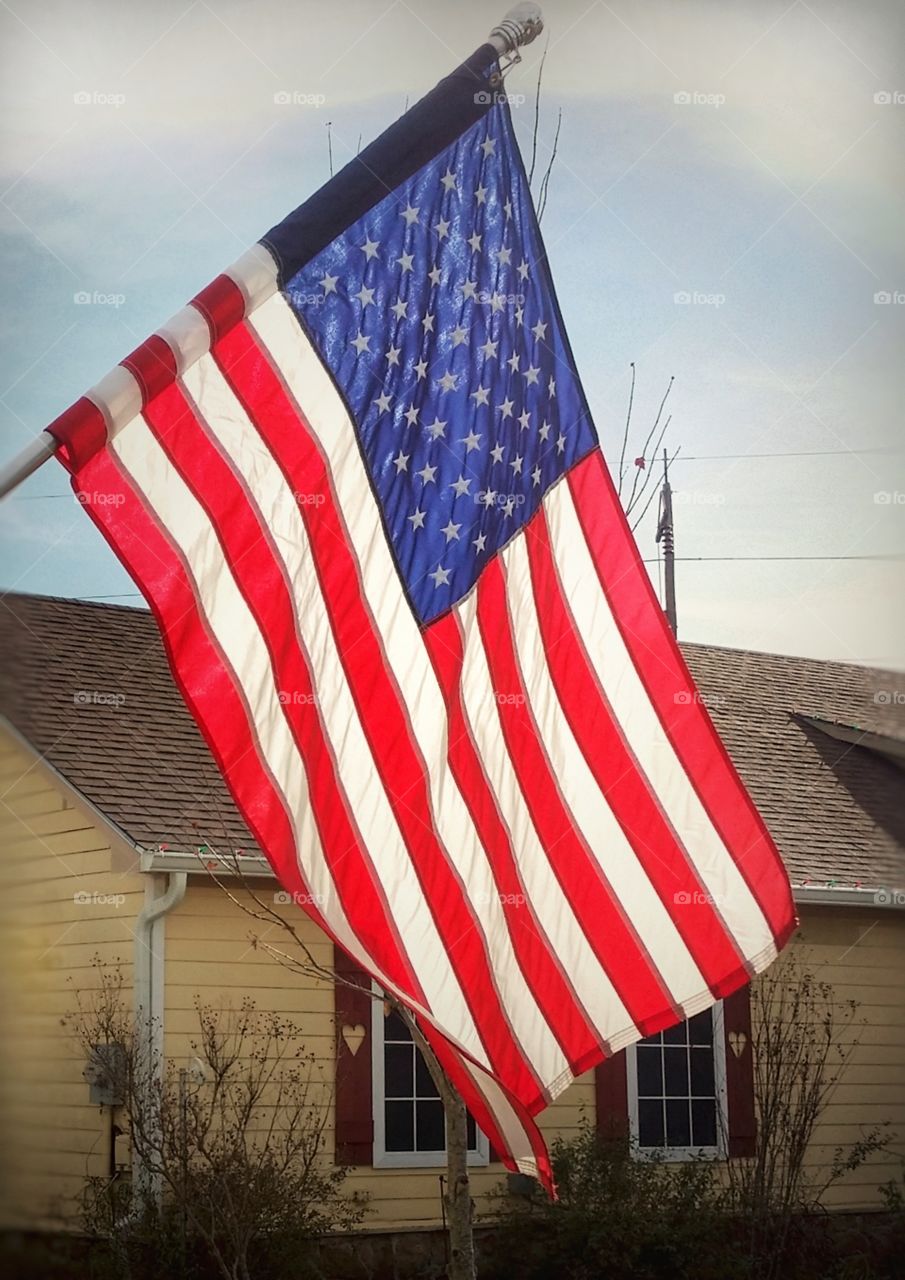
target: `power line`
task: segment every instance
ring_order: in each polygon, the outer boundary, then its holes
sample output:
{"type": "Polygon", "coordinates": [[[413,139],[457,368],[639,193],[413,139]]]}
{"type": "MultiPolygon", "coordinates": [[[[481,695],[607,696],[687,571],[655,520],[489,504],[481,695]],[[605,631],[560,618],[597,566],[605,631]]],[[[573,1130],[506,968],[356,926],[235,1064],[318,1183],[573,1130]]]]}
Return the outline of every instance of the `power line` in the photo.
{"type": "Polygon", "coordinates": [[[818,457],[848,457],[856,455],[870,455],[901,456],[905,451],[896,448],[876,447],[868,447],[856,449],[774,452],[703,455],[688,455],[678,454],[676,460],[681,462],[694,461],[793,458],[818,457]]]}
{"type": "MultiPolygon", "coordinates": [[[[771,561],[892,561],[896,562],[905,560],[905,554],[893,553],[878,553],[861,555],[779,555],[747,556],[743,555],[725,556],[677,556],[675,561],[713,562],[754,561],[766,562],[771,561]]],[[[643,559],[645,564],[658,563],[657,558],[643,559]]]]}

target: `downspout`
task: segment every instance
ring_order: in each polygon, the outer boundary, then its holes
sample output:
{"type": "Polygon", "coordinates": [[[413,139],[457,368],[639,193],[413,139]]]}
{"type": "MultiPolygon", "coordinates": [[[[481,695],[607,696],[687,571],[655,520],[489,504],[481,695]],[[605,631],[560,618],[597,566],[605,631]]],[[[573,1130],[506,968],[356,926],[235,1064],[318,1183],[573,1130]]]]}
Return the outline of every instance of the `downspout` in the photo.
{"type": "MultiPolygon", "coordinates": [[[[165,916],[184,899],[188,878],[186,872],[172,872],[165,875],[151,874],[146,883],[145,902],[136,920],[134,963],[134,1006],[140,1061],[147,1063],[156,1078],[162,1078],[164,1063],[165,972],[164,965],[165,916]]],[[[133,1148],[133,1184],[136,1192],[133,1212],[139,1210],[141,1200],[158,1195],[160,1181],[139,1159],[133,1148]]]]}

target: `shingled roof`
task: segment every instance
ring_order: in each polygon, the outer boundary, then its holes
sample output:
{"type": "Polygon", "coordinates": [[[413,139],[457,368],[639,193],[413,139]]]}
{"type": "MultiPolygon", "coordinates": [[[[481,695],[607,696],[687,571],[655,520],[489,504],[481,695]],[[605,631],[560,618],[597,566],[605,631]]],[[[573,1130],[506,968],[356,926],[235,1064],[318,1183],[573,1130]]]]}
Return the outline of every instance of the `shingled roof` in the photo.
{"type": "MultiPolygon", "coordinates": [[[[144,609],[8,593],[0,602],[0,713],[63,777],[140,848],[190,851],[202,845],[254,853],[254,845],[173,682],[154,621],[144,609]]],[[[682,649],[715,723],[780,848],[794,883],[905,888],[905,804],[902,797],[905,755],[905,676],[852,665],[685,643],[682,649]]]]}

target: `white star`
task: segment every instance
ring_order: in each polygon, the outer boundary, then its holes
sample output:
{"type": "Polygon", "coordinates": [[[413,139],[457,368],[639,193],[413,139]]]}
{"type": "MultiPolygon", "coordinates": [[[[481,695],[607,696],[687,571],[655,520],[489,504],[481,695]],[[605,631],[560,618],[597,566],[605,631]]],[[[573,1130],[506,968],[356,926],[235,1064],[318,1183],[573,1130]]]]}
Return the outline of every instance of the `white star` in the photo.
{"type": "Polygon", "coordinates": [[[487,341],[478,349],[484,354],[485,358],[495,357],[496,356],[499,343],[493,341],[488,337],[487,341]]]}
{"type": "Polygon", "coordinates": [[[456,388],[457,375],[447,371],[438,381],[438,385],[443,392],[452,390],[456,388]]]}
{"type": "Polygon", "coordinates": [[[471,393],[470,399],[471,398],[475,400],[476,407],[488,404],[489,388],[485,388],[479,386],[475,392],[471,393]]]}
{"type": "Polygon", "coordinates": [[[356,338],[351,341],[350,345],[355,346],[359,355],[366,351],[370,351],[369,345],[370,337],[364,335],[359,332],[356,338]]]}
{"type": "Polygon", "coordinates": [[[518,274],[521,280],[527,280],[529,272],[529,266],[526,260],[523,259],[517,268],[518,274]]]}
{"type": "Polygon", "coordinates": [[[395,261],[400,265],[403,272],[411,271],[413,263],[413,255],[403,252],[395,261]]]}
{"type": "Polygon", "coordinates": [[[368,305],[373,304],[374,296],[374,289],[369,289],[363,285],[360,291],[353,296],[359,299],[364,309],[368,305]]]}
{"type": "Polygon", "coordinates": [[[388,412],[390,408],[391,404],[390,396],[386,392],[382,392],[373,403],[378,407],[378,413],[388,412]]]}
{"type": "Polygon", "coordinates": [[[447,423],[435,417],[434,422],[426,427],[433,440],[445,435],[445,428],[447,423]]]}
{"type": "Polygon", "coordinates": [[[496,256],[500,265],[510,265],[511,261],[511,249],[505,246],[503,246],[497,251],[496,256]]]}
{"type": "Polygon", "coordinates": [[[419,219],[419,207],[412,207],[409,203],[405,210],[401,211],[401,215],[405,220],[407,225],[410,226],[414,223],[417,223],[419,219]]]}
{"type": "Polygon", "coordinates": [[[545,419],[539,430],[539,438],[545,442],[549,437],[551,426],[545,419]]]}
{"type": "Polygon", "coordinates": [[[486,543],[486,535],[482,533],[471,543],[476,547],[476,552],[479,553],[484,550],[486,543]]]}
{"type": "Polygon", "coordinates": [[[411,516],[407,517],[408,521],[412,523],[413,528],[413,532],[424,527],[425,513],[417,509],[411,516]]]}
{"type": "Polygon", "coordinates": [[[380,242],[373,241],[369,238],[361,247],[365,254],[367,261],[377,256],[377,252],[380,242]]]}
{"type": "Polygon", "coordinates": [[[496,138],[488,138],[480,145],[485,157],[495,154],[496,138]]]}
{"type": "Polygon", "coordinates": [[[438,564],[437,570],[427,576],[434,580],[436,588],[442,585],[447,585],[449,582],[450,571],[443,568],[438,564]]]}
{"type": "Polygon", "coordinates": [[[390,308],[394,313],[398,319],[407,319],[407,310],[408,304],[400,298],[390,308]]]}
{"type": "Polygon", "coordinates": [[[456,491],[457,496],[468,495],[471,482],[471,478],[465,478],[463,474],[456,482],[449,486],[456,491]]]}
{"type": "Polygon", "coordinates": [[[386,358],[389,365],[399,365],[399,356],[402,348],[391,346],[387,349],[386,358]]]}
{"type": "Polygon", "coordinates": [[[519,306],[515,311],[515,319],[517,326],[521,327],[523,323],[523,308],[519,306]]]}
{"type": "Polygon", "coordinates": [[[525,372],[524,376],[528,385],[537,384],[540,370],[532,365],[525,372]]]}
{"type": "Polygon", "coordinates": [[[412,405],[405,411],[404,416],[409,426],[416,426],[420,411],[412,405]]]}
{"type": "Polygon", "coordinates": [[[478,204],[485,204],[486,202],[487,189],[481,185],[476,189],[475,194],[476,200],[478,204]]]}
{"type": "Polygon", "coordinates": [[[461,523],[453,523],[451,517],[446,526],[440,530],[446,535],[447,544],[452,540],[458,540],[461,527],[461,523]]]}
{"type": "Polygon", "coordinates": [[[464,298],[466,299],[475,297],[477,288],[476,283],[467,280],[466,283],[461,286],[464,298]]]}
{"type": "Polygon", "coordinates": [[[510,464],[515,474],[521,474],[522,472],[523,459],[521,456],[517,456],[510,464]]]}
{"type": "Polygon", "coordinates": [[[423,318],[421,323],[425,333],[430,332],[434,332],[434,315],[428,312],[423,318]]]}
{"type": "Polygon", "coordinates": [[[449,232],[450,222],[441,218],[434,227],[438,236],[441,240],[447,237],[449,232]]]}
{"type": "Polygon", "coordinates": [[[557,439],[556,444],[557,452],[561,454],[563,453],[565,448],[566,440],[565,436],[561,432],[557,439]]]}
{"type": "Polygon", "coordinates": [[[531,472],[532,480],[534,486],[540,486],[542,475],[540,467],[538,466],[531,472]]]}
{"type": "Polygon", "coordinates": [[[506,362],[513,372],[519,372],[520,358],[515,352],[506,362]]]}
{"type": "Polygon", "coordinates": [[[494,463],[500,463],[503,459],[503,449],[501,445],[497,444],[490,451],[491,457],[494,463]]]}
{"type": "Polygon", "coordinates": [[[435,481],[435,478],[437,467],[426,463],[423,469],[415,473],[422,478],[424,485],[435,481]]]}
{"type": "Polygon", "coordinates": [[[547,324],[540,321],[538,321],[536,325],[532,327],[531,331],[535,336],[538,341],[544,340],[547,328],[547,324]]]}
{"type": "Polygon", "coordinates": [[[407,465],[411,455],[405,455],[401,451],[393,461],[396,467],[397,474],[407,470],[407,465]]]}
{"type": "Polygon", "coordinates": [[[335,293],[338,276],[327,273],[317,282],[321,285],[325,295],[332,292],[335,293]]]}
{"type": "Polygon", "coordinates": [[[479,495],[480,500],[488,507],[494,505],[497,496],[495,491],[487,490],[480,494],[479,495]]]}
{"type": "Polygon", "coordinates": [[[509,496],[504,504],[502,509],[505,517],[510,517],[513,515],[515,504],[515,497],[509,496]]]}
{"type": "Polygon", "coordinates": [[[446,173],[442,176],[441,181],[446,191],[456,191],[456,179],[455,175],[451,169],[448,169],[446,173]]]}
{"type": "Polygon", "coordinates": [[[454,348],[467,342],[468,338],[468,331],[460,326],[457,326],[452,332],[451,336],[453,345],[454,348]]]}
{"type": "Polygon", "coordinates": [[[505,218],[507,221],[511,219],[512,215],[512,206],[511,202],[508,198],[505,202],[503,207],[504,209],[505,218]]]}
{"type": "Polygon", "coordinates": [[[414,367],[417,379],[419,381],[426,377],[427,365],[425,361],[421,360],[414,367]]]}
{"type": "Polygon", "coordinates": [[[428,273],[428,277],[433,285],[439,285],[441,281],[441,273],[439,268],[435,265],[428,273]]]}
{"type": "Polygon", "coordinates": [[[468,436],[464,437],[462,441],[466,446],[466,452],[468,453],[479,448],[481,436],[472,430],[468,436]]]}
{"type": "Polygon", "coordinates": [[[551,377],[548,383],[548,391],[551,398],[555,397],[556,391],[556,385],[555,380],[551,377]]]}
{"type": "Polygon", "coordinates": [[[505,295],[498,292],[494,292],[490,299],[492,311],[494,314],[502,310],[505,305],[505,295]]]}
{"type": "Polygon", "coordinates": [[[528,429],[530,425],[530,415],[527,410],[523,410],[518,419],[522,430],[528,429]]]}
{"type": "Polygon", "coordinates": [[[512,412],[515,402],[507,398],[502,404],[498,406],[503,418],[506,419],[512,416],[512,412]]]}
{"type": "Polygon", "coordinates": [[[468,238],[467,242],[470,246],[474,252],[480,251],[482,236],[476,232],[474,232],[471,237],[468,238]]]}

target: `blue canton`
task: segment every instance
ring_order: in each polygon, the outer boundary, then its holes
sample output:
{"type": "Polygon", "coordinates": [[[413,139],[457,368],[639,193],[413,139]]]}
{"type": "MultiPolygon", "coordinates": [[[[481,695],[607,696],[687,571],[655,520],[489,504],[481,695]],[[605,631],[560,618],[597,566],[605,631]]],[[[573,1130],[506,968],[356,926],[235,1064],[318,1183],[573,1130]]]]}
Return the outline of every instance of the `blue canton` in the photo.
{"type": "Polygon", "coordinates": [[[286,285],[286,298],[311,335],[350,408],[399,571],[419,621],[427,625],[471,591],[483,567],[531,518],[549,487],[597,444],[555,302],[525,175],[506,106],[500,105],[313,258],[286,285]]]}

